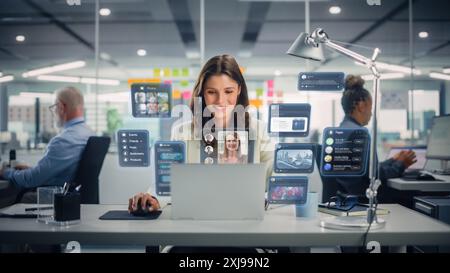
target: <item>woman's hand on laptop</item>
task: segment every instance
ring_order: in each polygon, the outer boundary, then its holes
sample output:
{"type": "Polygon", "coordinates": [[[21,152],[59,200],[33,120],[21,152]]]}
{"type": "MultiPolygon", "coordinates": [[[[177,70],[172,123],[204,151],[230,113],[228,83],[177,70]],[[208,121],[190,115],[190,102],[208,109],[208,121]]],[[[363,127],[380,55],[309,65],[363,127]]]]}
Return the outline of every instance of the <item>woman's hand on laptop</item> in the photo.
{"type": "Polygon", "coordinates": [[[137,210],[139,205],[140,207],[144,209],[145,207],[150,206],[150,210],[158,210],[160,209],[160,205],[158,200],[150,194],[141,192],[129,199],[129,203],[128,210],[130,212],[137,210]]]}
{"type": "Polygon", "coordinates": [[[417,161],[415,152],[410,150],[407,151],[406,150],[402,151],[401,151],[392,157],[394,158],[392,159],[400,161],[404,164],[405,168],[405,169],[412,165],[417,161]]]}

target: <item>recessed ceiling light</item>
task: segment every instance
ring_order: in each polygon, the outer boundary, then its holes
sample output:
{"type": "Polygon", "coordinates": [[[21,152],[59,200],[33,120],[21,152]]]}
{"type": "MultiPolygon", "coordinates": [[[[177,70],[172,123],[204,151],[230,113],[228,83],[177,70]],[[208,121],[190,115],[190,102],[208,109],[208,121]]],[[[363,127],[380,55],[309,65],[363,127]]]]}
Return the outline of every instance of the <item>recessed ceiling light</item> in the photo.
{"type": "Polygon", "coordinates": [[[433,78],[438,79],[449,81],[450,81],[450,75],[438,73],[436,72],[431,72],[430,74],[429,72],[429,77],[433,78]]]}
{"type": "Polygon", "coordinates": [[[99,10],[99,14],[102,16],[109,16],[111,14],[111,10],[107,8],[102,8],[99,10]]]}
{"type": "Polygon", "coordinates": [[[283,73],[279,70],[275,70],[274,73],[275,76],[281,76],[282,74],[283,73]]]}
{"type": "Polygon", "coordinates": [[[24,42],[26,38],[24,35],[17,35],[16,37],[16,41],[19,42],[24,42]]]}
{"type": "Polygon", "coordinates": [[[340,14],[341,12],[341,8],[338,6],[331,6],[329,9],[329,13],[332,14],[340,14]]]}
{"type": "Polygon", "coordinates": [[[2,83],[12,81],[14,80],[14,76],[10,75],[2,77],[0,77],[0,83],[2,83]]]}
{"type": "Polygon", "coordinates": [[[140,56],[146,56],[147,55],[147,51],[144,49],[141,49],[137,50],[137,55],[140,56]]]}
{"type": "Polygon", "coordinates": [[[55,72],[79,68],[83,67],[87,64],[86,63],[85,61],[74,61],[76,62],[65,63],[63,64],[46,67],[41,68],[28,71],[28,72],[21,74],[24,78],[36,76],[40,75],[49,74],[55,72]]]}
{"type": "Polygon", "coordinates": [[[428,38],[429,34],[428,32],[424,31],[418,33],[419,38],[426,39],[424,38],[428,38]]]}

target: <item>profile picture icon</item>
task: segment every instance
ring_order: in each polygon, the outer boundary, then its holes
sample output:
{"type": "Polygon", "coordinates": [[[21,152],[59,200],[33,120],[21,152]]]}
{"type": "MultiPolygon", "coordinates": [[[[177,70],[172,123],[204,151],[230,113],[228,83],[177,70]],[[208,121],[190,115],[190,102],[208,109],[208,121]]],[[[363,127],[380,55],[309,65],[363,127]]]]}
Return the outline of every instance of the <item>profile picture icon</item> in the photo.
{"type": "Polygon", "coordinates": [[[144,114],[148,113],[147,112],[147,109],[146,104],[138,104],[138,109],[139,113],[144,114]]]}
{"type": "Polygon", "coordinates": [[[331,162],[332,160],[332,156],[331,155],[327,155],[324,157],[324,161],[327,162],[331,162]]]}
{"type": "Polygon", "coordinates": [[[135,95],[135,101],[138,103],[145,103],[146,99],[146,96],[144,92],[136,92],[135,95]]]}
{"type": "Polygon", "coordinates": [[[204,150],[206,154],[210,155],[211,154],[214,152],[214,148],[211,146],[206,146],[204,150]]]}
{"type": "Polygon", "coordinates": [[[204,163],[207,164],[214,164],[214,159],[211,157],[207,157],[206,159],[205,157],[204,163]]]}
{"type": "Polygon", "coordinates": [[[334,143],[334,139],[332,138],[327,138],[326,141],[327,146],[328,145],[332,145],[334,143]]]}
{"type": "Polygon", "coordinates": [[[333,148],[331,146],[327,146],[325,149],[325,151],[327,154],[331,154],[333,152],[333,148]]]}
{"type": "Polygon", "coordinates": [[[214,138],[215,137],[211,134],[206,134],[204,137],[205,141],[208,143],[209,143],[213,142],[214,138]]]}
{"type": "Polygon", "coordinates": [[[327,162],[324,166],[324,170],[326,171],[330,171],[332,169],[332,165],[328,163],[327,162]]]}

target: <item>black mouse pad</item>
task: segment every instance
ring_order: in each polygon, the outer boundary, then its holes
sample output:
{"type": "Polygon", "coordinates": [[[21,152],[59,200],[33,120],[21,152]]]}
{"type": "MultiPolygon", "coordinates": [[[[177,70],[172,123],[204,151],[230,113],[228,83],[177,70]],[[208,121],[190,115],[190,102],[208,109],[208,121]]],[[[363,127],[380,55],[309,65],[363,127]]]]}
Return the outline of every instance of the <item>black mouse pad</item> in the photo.
{"type": "Polygon", "coordinates": [[[148,214],[144,216],[135,216],[131,214],[126,210],[111,210],[113,211],[109,211],[98,218],[101,220],[153,220],[158,218],[162,212],[163,211],[153,211],[148,214]]]}

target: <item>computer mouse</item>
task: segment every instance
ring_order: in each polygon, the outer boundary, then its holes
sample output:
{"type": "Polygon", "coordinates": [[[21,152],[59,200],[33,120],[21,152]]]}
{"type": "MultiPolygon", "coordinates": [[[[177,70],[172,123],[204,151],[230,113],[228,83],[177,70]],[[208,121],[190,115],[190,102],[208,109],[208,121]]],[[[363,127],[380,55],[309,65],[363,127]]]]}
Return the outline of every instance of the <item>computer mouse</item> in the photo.
{"type": "Polygon", "coordinates": [[[433,181],[437,179],[433,178],[435,177],[431,175],[426,173],[421,173],[417,176],[417,180],[428,181],[433,181]]]}
{"type": "Polygon", "coordinates": [[[149,206],[145,206],[144,210],[141,205],[141,199],[139,199],[138,202],[137,209],[133,211],[129,212],[133,215],[136,216],[145,216],[151,213],[150,208],[149,206]]]}

